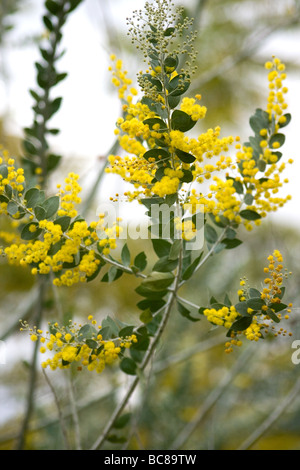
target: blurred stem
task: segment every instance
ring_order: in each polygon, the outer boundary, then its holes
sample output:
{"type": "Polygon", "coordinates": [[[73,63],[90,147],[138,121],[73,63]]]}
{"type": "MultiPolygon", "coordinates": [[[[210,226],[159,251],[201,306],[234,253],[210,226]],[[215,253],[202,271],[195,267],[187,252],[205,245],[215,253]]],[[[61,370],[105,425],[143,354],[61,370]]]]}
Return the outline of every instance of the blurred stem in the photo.
{"type": "Polygon", "coordinates": [[[298,379],[290,391],[277,406],[256,430],[245,440],[237,450],[249,450],[271,427],[281,416],[287,408],[288,406],[292,404],[295,399],[299,396],[300,390],[300,379],[298,379]]]}
{"type": "Polygon", "coordinates": [[[32,288],[27,297],[22,300],[22,310],[19,314],[17,311],[16,316],[17,320],[4,332],[0,338],[1,342],[5,340],[12,334],[20,329],[20,320],[28,320],[30,317],[39,297],[39,291],[38,286],[34,286],[36,287],[32,288]]]}
{"type": "MultiPolygon", "coordinates": [[[[23,421],[17,441],[16,448],[17,450],[21,450],[24,448],[26,435],[28,428],[33,409],[34,401],[34,394],[36,382],[37,375],[37,371],[36,366],[38,355],[38,350],[40,345],[39,341],[35,341],[34,346],[30,369],[29,383],[28,386],[27,399],[25,413],[23,421]]],[[[38,278],[39,286],[39,297],[37,303],[37,310],[35,318],[35,325],[38,330],[42,322],[42,318],[43,314],[44,304],[46,289],[46,283],[47,279],[44,280],[42,276],[38,278]]]]}
{"type": "Polygon", "coordinates": [[[76,402],[75,395],[73,379],[72,375],[72,371],[70,368],[68,379],[68,392],[70,401],[72,418],[73,420],[75,438],[76,446],[76,450],[80,450],[82,449],[81,442],[81,437],[79,420],[76,402]]]}
{"type": "Polygon", "coordinates": [[[179,280],[181,276],[182,268],[182,244],[179,256],[179,263],[174,282],[174,289],[169,295],[168,301],[165,306],[165,310],[160,323],[141,364],[138,375],[133,380],[126,394],[113,413],[102,433],[92,446],[91,450],[95,450],[100,449],[110,432],[116,420],[120,415],[126,406],[140,381],[140,379],[147,365],[148,365],[154,354],[158,343],[164,331],[169,319],[173,304],[176,298],[176,293],[179,286],[179,280]]]}
{"type": "Polygon", "coordinates": [[[240,371],[243,368],[250,358],[252,359],[255,353],[250,345],[248,347],[235,363],[231,370],[228,372],[220,382],[212,391],[201,405],[192,421],[188,423],[178,435],[168,450],[177,450],[181,448],[187,441],[203,419],[208,413],[216,403],[222,395],[226,388],[229,386],[240,371]]]}
{"type": "MultiPolygon", "coordinates": [[[[217,246],[221,241],[226,231],[227,227],[221,231],[221,232],[219,236],[215,242],[211,247],[205,256],[201,259],[199,263],[195,269],[193,274],[195,274],[205,263],[210,256],[213,255],[214,251],[217,246]]],[[[188,281],[182,280],[179,286],[180,287],[188,281]]]]}
{"type": "Polygon", "coordinates": [[[96,195],[103,178],[104,177],[106,168],[109,162],[108,161],[108,156],[117,152],[119,147],[119,141],[117,138],[109,150],[107,154],[107,156],[105,162],[101,168],[95,181],[86,199],[83,204],[81,212],[82,216],[85,216],[88,211],[90,208],[96,195]]]}
{"type": "Polygon", "coordinates": [[[164,371],[168,368],[179,364],[189,359],[193,356],[201,352],[204,352],[209,350],[224,343],[224,337],[223,333],[212,338],[198,343],[194,345],[190,348],[186,348],[186,349],[170,356],[154,364],[153,371],[154,375],[160,373],[164,371]]]}
{"type": "Polygon", "coordinates": [[[54,397],[55,403],[58,411],[60,427],[61,427],[62,433],[63,438],[66,450],[70,450],[70,447],[64,418],[56,392],[45,370],[42,367],[42,371],[46,381],[54,397]]]}

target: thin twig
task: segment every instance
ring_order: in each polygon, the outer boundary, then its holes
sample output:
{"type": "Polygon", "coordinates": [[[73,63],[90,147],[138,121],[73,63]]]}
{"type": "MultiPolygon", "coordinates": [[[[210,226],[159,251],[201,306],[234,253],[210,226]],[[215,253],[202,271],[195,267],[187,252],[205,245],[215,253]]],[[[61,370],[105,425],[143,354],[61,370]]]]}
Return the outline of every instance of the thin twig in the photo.
{"type": "MultiPolygon", "coordinates": [[[[216,247],[219,243],[223,237],[225,233],[227,228],[224,228],[220,234],[218,238],[213,244],[210,248],[206,255],[202,258],[197,266],[194,271],[194,274],[202,267],[207,260],[213,253],[216,247]]],[[[180,282],[179,287],[180,287],[188,281],[183,280],[183,281],[180,282]]]]}
{"type": "Polygon", "coordinates": [[[60,405],[55,389],[52,384],[44,368],[42,368],[42,371],[46,381],[54,397],[55,403],[58,411],[60,427],[61,429],[66,450],[70,450],[70,446],[66,427],[64,418],[60,405]]]}
{"type": "MultiPolygon", "coordinates": [[[[34,348],[31,363],[27,398],[25,414],[17,441],[16,448],[18,450],[23,450],[25,443],[25,439],[33,409],[34,398],[34,394],[36,382],[37,374],[36,366],[38,355],[39,341],[35,341],[34,348]]],[[[38,329],[42,321],[44,302],[46,283],[46,279],[39,278],[39,296],[37,306],[37,311],[35,321],[35,325],[37,329],[38,329]]]]}
{"type": "Polygon", "coordinates": [[[75,397],[73,380],[72,375],[72,371],[70,368],[70,372],[68,378],[68,389],[71,408],[72,417],[73,421],[75,434],[76,450],[80,450],[82,449],[81,442],[81,437],[79,420],[76,402],[75,397]]]}
{"type": "Polygon", "coordinates": [[[220,345],[220,344],[224,343],[224,334],[221,334],[205,341],[197,343],[190,348],[185,349],[185,350],[178,353],[170,356],[154,364],[153,373],[157,374],[162,372],[171,366],[177,365],[185,361],[195,355],[201,352],[208,351],[208,350],[220,345]]]}
{"type": "Polygon", "coordinates": [[[291,389],[287,396],[284,397],[277,406],[254,432],[245,440],[237,450],[249,450],[272,426],[281,416],[284,413],[288,406],[292,404],[295,399],[299,396],[300,388],[300,380],[299,378],[291,389]]]}
{"type": "Polygon", "coordinates": [[[33,287],[26,298],[22,302],[22,311],[15,314],[16,318],[13,324],[7,328],[0,338],[1,341],[3,341],[9,337],[10,335],[14,333],[20,329],[20,319],[24,320],[28,320],[32,314],[34,310],[35,304],[37,303],[39,296],[39,290],[37,287],[33,287]]]}
{"type": "Polygon", "coordinates": [[[198,410],[193,420],[186,425],[176,438],[170,447],[170,450],[177,450],[181,448],[186,442],[199,425],[202,420],[212,408],[221,396],[226,388],[231,384],[233,380],[239,372],[244,366],[247,361],[254,356],[255,352],[251,346],[248,347],[236,362],[232,368],[223,378],[220,382],[217,387],[215,387],[198,410]]]}
{"type": "Polygon", "coordinates": [[[127,392],[113,413],[102,433],[92,446],[91,450],[96,450],[101,448],[116,420],[120,415],[126,406],[136,388],[145,369],[152,357],[156,349],[158,343],[164,331],[169,318],[176,295],[175,292],[177,291],[182,268],[182,249],[179,258],[179,263],[174,282],[174,290],[169,295],[168,301],[165,306],[165,310],[162,319],[146,353],[139,369],[139,374],[133,380],[127,392]]]}

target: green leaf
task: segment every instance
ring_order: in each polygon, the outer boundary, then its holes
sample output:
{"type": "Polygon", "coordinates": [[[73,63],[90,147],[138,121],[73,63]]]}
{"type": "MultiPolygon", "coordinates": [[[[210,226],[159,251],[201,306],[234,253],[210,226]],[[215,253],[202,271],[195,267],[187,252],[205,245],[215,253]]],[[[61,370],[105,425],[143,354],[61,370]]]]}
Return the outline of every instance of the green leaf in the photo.
{"type": "Polygon", "coordinates": [[[149,150],[143,154],[143,157],[147,160],[149,161],[150,157],[152,160],[153,158],[157,161],[165,161],[169,159],[170,159],[170,153],[163,149],[155,148],[150,150],[149,150]]]}
{"type": "Polygon", "coordinates": [[[272,303],[271,309],[272,308],[275,312],[279,312],[287,308],[287,305],[283,303],[272,303]]]}
{"type": "Polygon", "coordinates": [[[156,254],[159,258],[166,256],[169,256],[170,251],[172,246],[171,243],[166,240],[162,239],[151,239],[152,245],[154,250],[156,254]]]}
{"type": "Polygon", "coordinates": [[[21,232],[21,238],[24,240],[33,240],[37,238],[42,232],[42,230],[43,229],[39,228],[39,224],[35,222],[31,222],[26,225],[23,228],[21,232]],[[33,225],[36,229],[33,233],[30,229],[33,225]]]}
{"type": "Polygon", "coordinates": [[[179,238],[179,240],[175,240],[171,247],[171,249],[168,257],[170,261],[171,260],[177,260],[179,257],[180,252],[182,244],[182,242],[179,238]]]}
{"type": "Polygon", "coordinates": [[[49,16],[44,15],[46,16],[43,16],[43,20],[44,24],[49,31],[51,32],[55,29],[54,28],[53,24],[49,17],[49,16]]]}
{"type": "Polygon", "coordinates": [[[101,280],[101,282],[107,282],[109,283],[114,281],[118,279],[122,276],[123,272],[122,270],[114,266],[112,266],[109,270],[103,277],[101,280]]]}
{"type": "Polygon", "coordinates": [[[115,434],[109,434],[106,438],[107,441],[113,444],[125,444],[123,443],[127,442],[127,437],[123,436],[118,436],[115,434]]]}
{"type": "Polygon", "coordinates": [[[254,197],[253,199],[253,196],[249,193],[247,193],[244,197],[244,203],[249,206],[250,205],[252,205],[254,197]]]}
{"type": "Polygon", "coordinates": [[[205,224],[204,232],[204,236],[206,241],[211,244],[213,244],[217,241],[218,237],[218,235],[216,231],[211,225],[207,224],[205,224]]]}
{"type": "Polygon", "coordinates": [[[123,358],[120,364],[120,369],[125,373],[129,375],[136,375],[137,364],[135,363],[133,359],[125,357],[126,358],[123,358]]]}
{"type": "Polygon", "coordinates": [[[173,78],[169,83],[167,87],[169,92],[168,97],[179,97],[187,91],[189,87],[191,82],[189,78],[183,74],[179,74],[173,78]]]}
{"type": "Polygon", "coordinates": [[[93,350],[98,348],[98,344],[95,340],[91,339],[86,339],[85,343],[90,349],[94,349],[93,350]]]}
{"type": "Polygon", "coordinates": [[[67,216],[63,216],[59,217],[52,222],[55,224],[60,225],[61,228],[63,232],[66,232],[69,227],[71,221],[71,217],[67,216]]]}
{"type": "Polygon", "coordinates": [[[147,299],[147,298],[137,303],[137,307],[141,310],[145,310],[149,308],[152,313],[156,312],[158,310],[164,306],[166,302],[162,299],[154,300],[156,299],[147,299]]]}
{"type": "Polygon", "coordinates": [[[131,260],[130,252],[128,248],[127,243],[125,243],[122,249],[121,253],[121,257],[122,261],[125,266],[129,266],[130,264],[130,258],[131,260]]]}
{"type": "Polygon", "coordinates": [[[152,301],[154,300],[157,301],[161,300],[167,293],[169,291],[165,290],[163,292],[154,290],[152,288],[145,285],[139,285],[135,290],[136,293],[152,301]]]}
{"type": "Polygon", "coordinates": [[[38,205],[34,208],[35,217],[36,215],[37,220],[44,220],[46,215],[46,210],[42,207],[38,205]]]}
{"type": "Polygon", "coordinates": [[[290,123],[291,119],[291,114],[289,113],[285,114],[284,116],[286,119],[287,120],[283,123],[279,123],[279,127],[281,128],[285,127],[290,123]]]}
{"type": "Polygon", "coordinates": [[[168,95],[167,98],[167,99],[170,109],[172,109],[176,108],[180,101],[180,97],[179,95],[177,96],[168,95]]]}
{"type": "Polygon", "coordinates": [[[164,67],[166,74],[171,73],[177,68],[178,64],[178,57],[176,56],[168,56],[164,61],[164,67]]]}
{"type": "Polygon", "coordinates": [[[7,195],[8,199],[11,199],[13,194],[13,190],[11,186],[9,185],[5,185],[5,189],[6,197],[7,195]]]}
{"type": "Polygon", "coordinates": [[[120,330],[118,336],[119,334],[119,337],[123,338],[127,336],[131,336],[133,332],[134,328],[134,326],[128,325],[126,326],[121,329],[120,330]]]}
{"type": "MultiPolygon", "coordinates": [[[[264,172],[266,168],[266,164],[267,165],[265,161],[261,159],[258,159],[257,164],[257,168],[258,168],[260,172],[264,172]]],[[[244,201],[244,202],[249,205],[251,205],[251,202],[250,204],[246,202],[245,198],[244,201]]]]}
{"type": "Polygon", "coordinates": [[[32,188],[28,190],[27,190],[24,196],[25,201],[26,199],[26,204],[27,208],[32,208],[33,210],[38,202],[39,202],[40,198],[40,190],[36,188],[32,188]]]}
{"type": "Polygon", "coordinates": [[[243,184],[235,178],[227,176],[226,179],[229,180],[233,180],[233,186],[238,194],[243,194],[244,190],[243,184]]]}
{"type": "Polygon", "coordinates": [[[198,257],[194,259],[194,260],[185,270],[182,275],[182,280],[186,281],[187,280],[192,276],[200,261],[203,254],[203,251],[198,257]]]}
{"type": "Polygon", "coordinates": [[[42,207],[45,211],[45,218],[48,219],[52,217],[58,211],[59,207],[60,200],[59,196],[54,196],[50,197],[43,202],[42,207]]]}
{"type": "Polygon", "coordinates": [[[246,301],[248,307],[253,309],[254,310],[261,310],[261,308],[265,305],[266,305],[264,300],[259,297],[253,297],[246,301]]]}
{"type": "Polygon", "coordinates": [[[100,272],[103,266],[101,263],[97,266],[97,268],[93,274],[89,276],[86,276],[86,282],[90,282],[96,278],[100,272]]]}
{"type": "Polygon", "coordinates": [[[251,325],[252,321],[252,317],[250,316],[245,316],[235,321],[232,325],[227,335],[228,335],[230,331],[243,331],[245,330],[251,325]]]}
{"type": "Polygon", "coordinates": [[[46,115],[47,119],[50,119],[59,109],[61,105],[62,101],[62,97],[58,97],[53,100],[52,103],[49,103],[49,107],[47,108],[46,115]]]}
{"type": "Polygon", "coordinates": [[[284,144],[285,140],[285,135],[283,134],[278,133],[273,135],[272,136],[269,141],[269,147],[274,149],[273,144],[278,143],[279,145],[280,146],[275,148],[277,148],[281,147],[284,144]]]}
{"type": "Polygon", "coordinates": [[[48,11],[54,15],[58,15],[56,14],[61,10],[61,6],[56,2],[52,0],[47,0],[45,3],[45,5],[48,11]]]}
{"type": "Polygon", "coordinates": [[[142,286],[148,289],[156,292],[160,292],[163,291],[173,283],[174,279],[174,274],[170,272],[165,273],[163,272],[157,272],[153,271],[147,278],[142,281],[141,286],[142,286]]]}
{"type": "Polygon", "coordinates": [[[256,298],[261,296],[261,295],[260,291],[254,288],[250,288],[249,290],[249,294],[250,298],[256,298]]]}
{"type": "Polygon", "coordinates": [[[121,429],[125,427],[129,422],[131,418],[132,413],[126,413],[121,416],[114,422],[113,427],[117,429],[121,429]]]}
{"type": "Polygon", "coordinates": [[[189,153],[183,151],[178,149],[175,149],[175,152],[178,157],[182,162],[187,163],[192,163],[197,159],[194,156],[189,153]]]}
{"type": "Polygon", "coordinates": [[[78,5],[83,1],[81,0],[70,0],[70,7],[68,11],[71,12],[76,9],[78,5]]]}
{"type": "Polygon", "coordinates": [[[134,262],[134,267],[135,265],[137,269],[138,268],[139,271],[143,271],[146,268],[147,264],[147,258],[145,253],[143,252],[141,252],[135,257],[134,262]]]}
{"type": "Polygon", "coordinates": [[[30,141],[28,140],[24,140],[23,142],[23,146],[26,152],[32,155],[37,155],[38,151],[36,146],[30,141]]]}
{"type": "Polygon", "coordinates": [[[97,331],[93,326],[89,324],[84,324],[80,329],[78,333],[78,337],[79,341],[90,339],[97,336],[98,332],[97,331]]]}
{"type": "MultiPolygon", "coordinates": [[[[109,329],[109,338],[119,337],[119,328],[113,319],[109,316],[107,316],[102,322],[102,328],[106,328],[107,326],[109,329]]],[[[102,334],[102,329],[100,330],[100,334],[102,334]]]]}
{"type": "Polygon", "coordinates": [[[174,110],[171,117],[171,126],[173,130],[178,130],[182,132],[185,132],[191,129],[195,126],[196,122],[192,120],[190,116],[186,113],[180,110],[174,110]]]}
{"type": "Polygon", "coordinates": [[[169,259],[169,257],[168,255],[159,259],[155,264],[153,268],[153,271],[164,272],[170,272],[174,270],[177,267],[178,263],[178,258],[174,259],[169,259]]]}
{"type": "Polygon", "coordinates": [[[268,129],[269,125],[269,116],[267,112],[261,109],[256,109],[255,113],[252,117],[251,115],[249,122],[252,129],[255,133],[256,134],[260,135],[260,130],[263,129],[268,129]]]}
{"type": "Polygon", "coordinates": [[[260,215],[256,212],[252,210],[246,209],[247,210],[243,210],[240,212],[240,216],[245,219],[248,220],[252,221],[256,220],[261,219],[261,215],[260,215]]]}
{"type": "Polygon", "coordinates": [[[8,175],[8,169],[6,164],[1,164],[0,167],[0,175],[4,178],[2,179],[6,179],[8,175]]]}
{"type": "Polygon", "coordinates": [[[276,323],[280,323],[280,320],[274,312],[270,308],[264,313],[267,315],[276,323]]]}
{"type": "Polygon", "coordinates": [[[167,125],[162,119],[156,118],[149,118],[145,120],[144,119],[143,124],[147,125],[146,124],[152,129],[154,125],[159,124],[159,130],[166,131],[167,131],[167,125]]]}
{"type": "Polygon", "coordinates": [[[170,36],[174,33],[175,29],[174,27],[168,27],[164,32],[164,36],[170,36]]]}
{"type": "Polygon", "coordinates": [[[61,155],[51,154],[49,154],[47,158],[46,168],[48,172],[51,171],[52,171],[57,167],[61,160],[61,155]]]}
{"type": "Polygon", "coordinates": [[[248,306],[246,301],[242,302],[238,302],[235,306],[235,308],[239,314],[240,313],[243,316],[249,316],[248,310],[248,306]]]}
{"type": "Polygon", "coordinates": [[[144,310],[140,315],[140,317],[139,317],[141,322],[146,324],[152,321],[153,320],[153,316],[151,311],[149,307],[148,309],[144,310]]]}
{"type": "Polygon", "coordinates": [[[187,183],[189,183],[193,181],[193,175],[191,171],[184,169],[182,169],[182,170],[184,174],[180,179],[180,181],[187,183]]]}
{"type": "Polygon", "coordinates": [[[130,349],[130,353],[133,349],[140,351],[146,351],[148,348],[150,342],[149,335],[147,327],[143,326],[142,326],[137,330],[136,334],[137,342],[132,344],[130,349]]]}
{"type": "Polygon", "coordinates": [[[201,321],[200,320],[200,318],[198,318],[192,317],[189,310],[179,302],[177,300],[177,308],[180,314],[189,320],[193,322],[201,321]]]}
{"type": "Polygon", "coordinates": [[[224,300],[224,305],[230,307],[232,304],[229,298],[228,294],[226,294],[224,300]]]}
{"type": "Polygon", "coordinates": [[[9,215],[12,216],[16,215],[19,210],[19,206],[14,202],[13,201],[9,201],[6,209],[9,215]]]}
{"type": "Polygon", "coordinates": [[[242,241],[238,239],[234,238],[236,239],[223,238],[225,239],[222,239],[221,243],[225,245],[225,249],[231,249],[235,248],[243,243],[242,242],[242,241]]]}

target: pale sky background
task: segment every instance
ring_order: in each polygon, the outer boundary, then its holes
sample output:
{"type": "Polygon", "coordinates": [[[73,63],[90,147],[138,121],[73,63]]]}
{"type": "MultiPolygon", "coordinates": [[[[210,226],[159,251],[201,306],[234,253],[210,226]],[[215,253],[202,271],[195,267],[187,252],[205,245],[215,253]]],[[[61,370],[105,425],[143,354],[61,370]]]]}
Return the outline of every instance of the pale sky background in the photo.
{"type": "MultiPolygon", "coordinates": [[[[119,114],[120,105],[116,95],[112,95],[109,83],[110,75],[107,69],[109,64],[109,55],[116,51],[106,50],[106,36],[103,30],[103,17],[100,8],[96,8],[98,0],[85,0],[81,6],[72,14],[64,28],[64,41],[62,45],[68,50],[59,63],[59,70],[69,72],[67,79],[55,88],[55,96],[64,96],[63,104],[59,112],[52,120],[53,127],[61,128],[61,134],[52,139],[54,150],[69,158],[84,157],[87,163],[82,170],[83,176],[90,168],[97,172],[100,167],[98,156],[106,154],[114,139],[113,130],[115,121],[119,114]]],[[[32,7],[15,17],[16,28],[10,38],[10,45],[5,52],[5,62],[9,78],[8,85],[0,81],[0,113],[8,113],[9,130],[22,136],[22,128],[31,124],[32,116],[31,108],[33,101],[27,90],[35,85],[35,71],[34,62],[40,58],[36,46],[18,47],[14,46],[20,38],[24,39],[32,34],[40,34],[43,28],[40,16],[44,13],[43,0],[31,0],[32,7]]],[[[286,142],[283,148],[285,159],[294,158],[294,165],[287,165],[286,175],[291,182],[283,188],[283,194],[293,194],[293,200],[272,216],[276,220],[284,220],[300,228],[300,186],[298,181],[300,173],[300,160],[298,138],[300,127],[300,77],[288,72],[288,79],[286,83],[289,88],[287,99],[293,122],[285,129],[286,142]]],[[[292,33],[275,33],[257,53],[270,57],[274,54],[283,60],[287,58],[300,64],[300,34],[292,33]]],[[[144,0],[106,0],[107,15],[112,18],[114,28],[121,29],[126,35],[126,17],[131,15],[132,11],[143,6],[144,0]]],[[[249,109],[249,115],[246,119],[245,128],[231,129],[230,134],[241,135],[242,141],[247,140],[249,130],[248,119],[255,109],[249,109]]],[[[118,189],[119,182],[113,178],[109,183],[109,188],[118,189]]],[[[181,4],[190,4],[190,0],[181,0],[181,4]]],[[[135,69],[131,75],[134,79],[135,69]]],[[[130,74],[130,63],[127,68],[130,74]]],[[[266,95],[268,93],[266,80],[266,95]]]]}

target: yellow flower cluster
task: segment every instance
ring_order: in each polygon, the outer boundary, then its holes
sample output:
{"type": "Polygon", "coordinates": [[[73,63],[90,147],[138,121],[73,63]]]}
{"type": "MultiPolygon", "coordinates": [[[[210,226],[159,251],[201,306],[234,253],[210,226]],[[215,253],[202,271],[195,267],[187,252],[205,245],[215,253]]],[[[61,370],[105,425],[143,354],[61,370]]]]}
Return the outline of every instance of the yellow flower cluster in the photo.
{"type": "Polygon", "coordinates": [[[4,149],[0,158],[0,166],[4,163],[8,164],[4,167],[7,169],[4,175],[0,172],[0,195],[5,192],[5,186],[10,185],[13,190],[16,190],[21,193],[24,189],[24,184],[25,179],[24,174],[24,170],[21,168],[15,169],[15,160],[9,157],[9,153],[4,149]]]}
{"type": "Polygon", "coordinates": [[[286,79],[285,66],[280,60],[279,58],[273,57],[274,60],[266,62],[265,67],[269,72],[268,76],[270,93],[269,94],[267,110],[269,114],[271,120],[273,114],[275,117],[275,121],[277,125],[274,131],[278,131],[278,123],[283,125],[286,121],[286,117],[283,116],[283,111],[287,109],[287,104],[286,104],[284,96],[288,91],[287,87],[283,86],[283,81],[286,79]]]}
{"type": "MultiPolygon", "coordinates": [[[[180,109],[189,115],[193,121],[197,121],[204,118],[208,109],[204,106],[200,106],[198,103],[197,104],[195,99],[193,98],[184,97],[181,102],[180,109]]],[[[200,99],[200,95],[197,95],[198,99],[200,99]]]]}
{"type": "Polygon", "coordinates": [[[89,322],[83,326],[80,324],[70,322],[67,327],[58,325],[58,322],[50,326],[50,331],[46,331],[44,335],[42,330],[30,327],[27,322],[21,322],[22,326],[20,331],[29,331],[31,339],[34,342],[39,340],[41,344],[40,352],[44,354],[48,352],[55,352],[54,356],[42,362],[42,368],[48,367],[52,370],[69,368],[72,363],[77,363],[77,370],[81,370],[85,367],[88,371],[95,371],[100,374],[105,368],[105,366],[113,363],[119,358],[123,351],[137,341],[136,335],[133,334],[125,338],[103,339],[101,332],[101,326],[96,322],[91,314],[88,318],[89,322]]]}
{"type": "Polygon", "coordinates": [[[4,252],[11,264],[17,264],[24,266],[35,264],[31,271],[33,275],[38,274],[47,274],[51,271],[57,275],[53,281],[54,285],[59,286],[65,285],[70,286],[79,282],[84,282],[95,273],[100,263],[99,255],[89,246],[97,242],[103,249],[103,254],[108,254],[110,250],[116,248],[116,239],[113,235],[118,236],[120,231],[118,226],[103,230],[105,237],[100,240],[96,231],[101,229],[101,217],[99,224],[95,222],[88,226],[86,221],[76,221],[71,228],[64,233],[63,232],[60,225],[51,221],[43,220],[39,222],[39,228],[43,229],[43,239],[31,241],[27,243],[13,244],[5,248],[4,252]],[[56,250],[51,249],[57,244],[59,244],[56,250]],[[79,256],[84,249],[85,255],[79,256]],[[66,268],[66,264],[70,264],[70,269],[66,268]]]}
{"type": "MultiPolygon", "coordinates": [[[[261,296],[262,299],[269,303],[271,310],[272,308],[272,304],[276,304],[281,302],[282,287],[283,279],[288,276],[287,269],[283,274],[283,258],[279,250],[274,250],[273,254],[268,257],[269,262],[268,266],[264,268],[264,272],[269,276],[264,279],[265,288],[264,286],[261,296]]],[[[287,311],[289,314],[291,311],[292,303],[289,303],[287,311]]],[[[288,315],[284,316],[287,320],[288,315]]],[[[281,319],[280,313],[278,315],[281,319]]]]}
{"type": "MultiPolygon", "coordinates": [[[[177,192],[183,185],[180,176],[164,175],[156,180],[155,175],[162,162],[155,158],[146,160],[144,156],[147,149],[160,148],[158,142],[165,142],[165,146],[170,156],[170,163],[174,172],[192,171],[192,183],[203,183],[214,176],[207,195],[192,188],[186,201],[194,206],[201,204],[205,213],[212,213],[219,222],[221,216],[236,224],[243,224],[249,230],[261,223],[261,218],[283,206],[292,196],[278,197],[279,189],[289,180],[280,178],[286,164],[278,162],[280,157],[276,154],[276,150],[282,143],[275,138],[280,127],[285,124],[287,117],[283,115],[287,105],[283,97],[288,89],[282,85],[286,77],[284,64],[277,58],[264,64],[269,71],[268,77],[270,89],[267,108],[270,120],[270,129],[261,129],[260,153],[258,161],[254,148],[250,145],[241,145],[239,136],[220,137],[220,126],[202,133],[197,138],[189,137],[186,133],[174,128],[167,121],[163,129],[161,117],[149,109],[146,104],[139,102],[133,104],[131,99],[122,107],[126,115],[117,122],[120,145],[128,155],[124,157],[111,155],[109,159],[111,165],[107,172],[119,174],[125,181],[133,183],[136,191],[128,194],[129,199],[156,196],[163,197],[177,192]],[[183,162],[175,152],[179,150],[195,158],[192,164],[183,162]],[[249,210],[259,215],[255,220],[244,219],[239,215],[242,210],[249,210]],[[234,158],[227,154],[234,141],[237,152],[234,158]],[[160,123],[149,125],[143,121],[149,118],[156,118],[160,123]]],[[[205,117],[206,108],[197,103],[201,98],[200,94],[193,98],[184,97],[179,104],[180,109],[195,121],[205,117]]],[[[168,105],[161,95],[164,107],[168,105]]],[[[163,162],[166,168],[168,162],[163,162]]],[[[292,163],[291,159],[287,162],[292,163]]]]}
{"type": "Polygon", "coordinates": [[[210,309],[205,309],[203,313],[206,316],[208,321],[214,324],[219,326],[223,326],[228,329],[230,329],[233,323],[237,318],[239,315],[234,306],[227,307],[225,306],[220,309],[218,309],[218,310],[214,308],[210,309]]]}
{"type": "MultiPolygon", "coordinates": [[[[122,60],[118,59],[116,59],[116,56],[112,54],[110,58],[113,63],[113,68],[111,65],[109,68],[110,71],[112,71],[112,84],[118,88],[118,94],[120,99],[124,99],[126,91],[127,91],[128,87],[132,84],[132,80],[127,78],[127,74],[128,72],[122,70],[123,66],[122,60]]],[[[133,89],[133,93],[135,94],[135,90],[133,89]]]]}
{"type": "MultiPolygon", "coordinates": [[[[255,289],[255,294],[261,296],[255,298],[254,302],[258,302],[256,310],[247,305],[247,301],[250,302],[254,298],[249,295],[249,290],[244,279],[240,281],[240,288],[237,292],[240,304],[228,306],[224,306],[217,308],[207,308],[202,311],[208,321],[215,325],[222,326],[230,330],[234,322],[243,318],[242,314],[238,313],[241,305],[245,305],[248,317],[244,318],[251,318],[251,324],[241,332],[249,341],[257,341],[263,337],[262,331],[268,335],[270,327],[274,336],[281,335],[285,336],[288,332],[283,328],[276,330],[274,323],[274,318],[277,323],[282,319],[281,311],[286,311],[284,318],[287,320],[292,307],[292,303],[287,304],[281,304],[283,278],[288,276],[288,273],[283,274],[283,258],[279,250],[274,250],[273,254],[268,257],[269,265],[263,271],[269,275],[264,281],[264,285],[268,286],[263,288],[261,293],[255,289]],[[263,299],[264,303],[259,304],[259,299],[263,299]],[[278,312],[276,308],[276,304],[280,304],[278,312]]],[[[225,343],[225,352],[228,353],[232,352],[232,345],[242,346],[242,342],[237,338],[241,331],[231,330],[231,340],[225,343]]],[[[249,304],[254,307],[255,304],[249,304]]],[[[290,337],[293,334],[289,333],[290,337]]]]}
{"type": "MultiPolygon", "coordinates": [[[[9,157],[8,153],[4,151],[0,163],[4,162],[1,169],[0,179],[2,183],[0,187],[0,195],[1,211],[7,214],[7,206],[11,199],[13,193],[7,191],[7,185],[20,192],[15,202],[23,212],[21,222],[27,225],[29,233],[33,234],[37,233],[37,237],[29,237],[23,241],[18,234],[1,231],[0,236],[7,246],[1,249],[1,254],[5,255],[9,263],[24,266],[32,266],[31,272],[33,275],[53,272],[56,276],[52,283],[57,286],[70,286],[79,282],[84,282],[97,271],[101,262],[101,255],[107,255],[111,250],[116,248],[116,240],[119,236],[121,229],[117,222],[111,227],[104,226],[104,220],[101,214],[98,221],[92,221],[89,226],[85,220],[75,220],[63,230],[59,220],[64,217],[70,221],[77,216],[76,205],[82,202],[78,195],[81,190],[78,182],[79,176],[71,172],[65,180],[65,188],[57,184],[60,203],[57,213],[58,220],[49,219],[37,220],[33,209],[27,206],[27,202],[23,196],[25,185],[24,171],[22,168],[15,170],[14,160],[9,157]]],[[[12,224],[19,224],[20,220],[15,220],[12,224]]],[[[14,218],[18,219],[18,211],[14,218]]]]}
{"type": "Polygon", "coordinates": [[[81,198],[77,196],[81,192],[81,188],[78,183],[79,175],[71,172],[65,180],[65,187],[66,188],[62,189],[60,184],[56,185],[59,190],[59,195],[61,198],[61,207],[57,214],[60,216],[69,216],[72,218],[77,216],[77,211],[75,208],[76,204],[81,204],[81,198]]]}

